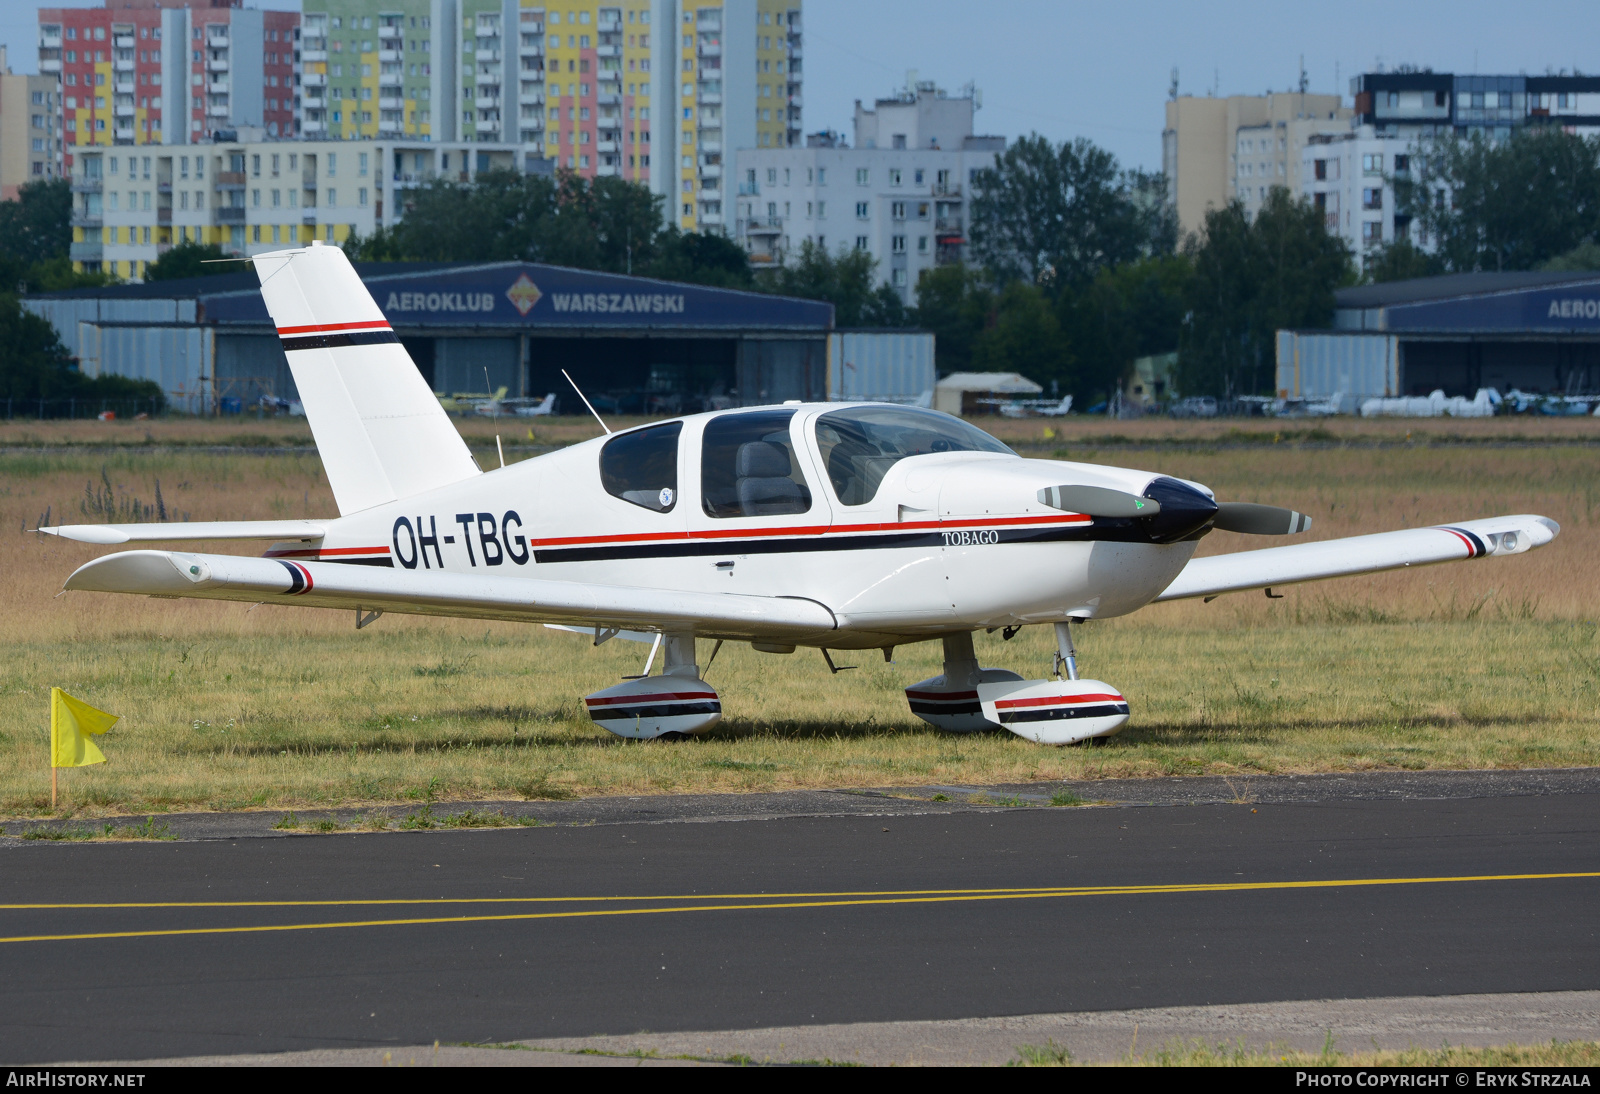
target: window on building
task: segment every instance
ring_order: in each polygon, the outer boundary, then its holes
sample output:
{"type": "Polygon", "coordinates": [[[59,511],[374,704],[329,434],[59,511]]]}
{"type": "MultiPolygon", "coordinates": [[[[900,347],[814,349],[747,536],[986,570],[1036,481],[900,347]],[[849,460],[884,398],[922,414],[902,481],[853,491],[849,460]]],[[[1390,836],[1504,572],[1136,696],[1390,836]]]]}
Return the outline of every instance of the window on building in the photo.
{"type": "Polygon", "coordinates": [[[888,171],[889,183],[890,186],[897,187],[901,185],[902,177],[902,172],[898,169],[891,169],[888,171]]]}
{"type": "Polygon", "coordinates": [[[1364,221],[1362,227],[1362,237],[1364,243],[1381,243],[1383,235],[1382,230],[1383,226],[1381,221],[1364,221]]]}
{"type": "Polygon", "coordinates": [[[906,251],[906,237],[903,235],[895,235],[891,237],[891,252],[897,254],[904,254],[906,251]]]}
{"type": "Polygon", "coordinates": [[[891,203],[891,215],[892,219],[899,221],[906,219],[906,203],[902,201],[891,203]]]}
{"type": "Polygon", "coordinates": [[[870,249],[870,242],[868,236],[857,236],[855,239],[855,249],[859,251],[866,251],[870,249]]]}
{"type": "Polygon", "coordinates": [[[860,219],[864,220],[869,219],[870,213],[870,202],[856,202],[856,216],[860,219]]]}
{"type": "Polygon", "coordinates": [[[867,186],[870,182],[870,170],[867,168],[858,168],[856,171],[856,183],[860,186],[867,186]]]}
{"type": "Polygon", "coordinates": [[[1364,188],[1362,192],[1362,208],[1368,210],[1381,210],[1383,206],[1383,188],[1364,188]]]}

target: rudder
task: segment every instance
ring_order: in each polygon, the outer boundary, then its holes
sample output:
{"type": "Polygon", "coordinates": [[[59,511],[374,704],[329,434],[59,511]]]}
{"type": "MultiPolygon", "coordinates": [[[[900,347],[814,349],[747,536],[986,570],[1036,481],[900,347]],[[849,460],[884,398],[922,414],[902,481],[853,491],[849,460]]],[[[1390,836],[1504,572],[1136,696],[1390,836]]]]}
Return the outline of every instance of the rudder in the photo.
{"type": "Polygon", "coordinates": [[[307,248],[258,254],[254,259],[265,303],[282,343],[341,515],[347,514],[480,475],[466,445],[341,249],[318,242],[307,248]]]}

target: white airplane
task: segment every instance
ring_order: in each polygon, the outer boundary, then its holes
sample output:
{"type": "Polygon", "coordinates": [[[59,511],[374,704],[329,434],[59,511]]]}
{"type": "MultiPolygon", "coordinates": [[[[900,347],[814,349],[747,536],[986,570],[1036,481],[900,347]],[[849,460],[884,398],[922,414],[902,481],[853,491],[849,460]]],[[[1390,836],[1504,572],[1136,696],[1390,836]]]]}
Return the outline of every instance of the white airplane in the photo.
{"type": "Polygon", "coordinates": [[[324,520],[68,526],[40,530],[94,544],[250,538],[274,541],[263,558],[138,549],[91,560],[67,578],[65,589],[354,609],[361,628],[386,612],[542,623],[591,631],[597,644],[621,633],[654,638],[645,674],[586,697],[592,720],[621,737],[693,735],[721,719],[721,702],[698,660],[697,641],[734,642],[776,655],[817,647],[833,669],[831,651],[882,650],[933,639],[943,641],[944,673],[905,689],[912,713],[944,731],[1008,730],[1035,742],[1063,744],[1116,733],[1129,718],[1129,701],[1113,686],[1077,675],[1072,624],[1126,615],[1148,604],[1435,563],[1522,553],[1552,541],[1560,528],[1544,516],[1509,516],[1192,559],[1200,538],[1212,531],[1280,536],[1306,530],[1310,519],[1287,509],[1217,500],[1207,487],[1157,473],[1024,457],[958,418],[923,409],[879,403],[789,404],[698,414],[610,434],[507,467],[482,472],[340,249],[317,245],[255,256],[262,292],[289,359],[341,516],[324,520]],[[975,660],[974,631],[1052,625],[1059,645],[1052,674],[1032,679],[975,660]]]}

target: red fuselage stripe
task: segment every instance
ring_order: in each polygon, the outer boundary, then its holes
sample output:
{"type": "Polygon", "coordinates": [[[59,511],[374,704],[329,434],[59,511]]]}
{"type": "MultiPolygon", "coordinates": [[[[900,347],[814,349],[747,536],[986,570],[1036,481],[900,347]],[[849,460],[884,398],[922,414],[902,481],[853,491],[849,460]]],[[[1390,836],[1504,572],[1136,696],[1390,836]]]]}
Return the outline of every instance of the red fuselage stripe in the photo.
{"type": "Polygon", "coordinates": [[[1091,523],[1091,518],[1081,515],[1064,515],[1060,517],[1014,517],[949,521],[900,522],[829,526],[796,526],[754,529],[744,528],[713,529],[667,533],[650,533],[556,538],[533,541],[531,545],[538,548],[584,544],[639,542],[663,542],[770,537],[839,535],[853,533],[911,531],[1026,525],[1079,525],[1091,523]]]}
{"type": "Polygon", "coordinates": [[[391,329],[390,323],[384,319],[348,323],[318,324],[276,328],[280,335],[308,334],[377,329],[391,329]]]}
{"type": "Polygon", "coordinates": [[[1446,531],[1458,538],[1467,548],[1469,558],[1475,557],[1476,549],[1470,540],[1459,532],[1449,528],[1443,528],[1439,530],[1446,531]]]}

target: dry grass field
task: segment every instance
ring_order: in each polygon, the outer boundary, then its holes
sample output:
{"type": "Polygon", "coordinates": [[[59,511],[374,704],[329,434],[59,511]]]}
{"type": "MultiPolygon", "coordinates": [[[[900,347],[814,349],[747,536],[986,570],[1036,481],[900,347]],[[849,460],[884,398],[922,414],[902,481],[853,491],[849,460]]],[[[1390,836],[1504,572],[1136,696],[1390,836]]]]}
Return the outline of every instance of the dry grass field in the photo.
{"type": "MultiPolygon", "coordinates": [[[[301,808],[417,800],[936,784],[1199,773],[1237,775],[1243,795],[1254,773],[1407,768],[1563,766],[1600,763],[1600,552],[1600,422],[1526,420],[1314,423],[1297,432],[1277,423],[997,423],[995,432],[1031,453],[1146,467],[1210,483],[1224,498],[1291,505],[1315,517],[1312,537],[1323,538],[1501,513],[1542,512],[1563,525],[1557,543],[1533,555],[1299,587],[1278,601],[1251,594],[1162,606],[1085,628],[1080,651],[1086,673],[1121,687],[1135,707],[1128,730],[1100,748],[1045,749],[1006,734],[961,738],[936,733],[910,716],[900,689],[938,671],[938,644],[901,648],[893,665],[861,654],[858,669],[832,677],[815,652],[782,657],[725,646],[710,673],[729,715],[708,738],[684,744],[622,742],[592,726],[579,697],[640,669],[646,649],[617,640],[595,649],[582,637],[535,627],[386,617],[358,634],[350,613],[56,593],[71,569],[106,550],[23,533],[48,508],[56,521],[134,519],[160,495],[169,514],[194,520],[332,515],[330,493],[302,421],[234,422],[0,423],[0,529],[0,651],[0,815],[48,814],[47,695],[54,684],[124,717],[103,744],[109,764],[63,773],[64,811],[97,816],[185,809],[301,808]]],[[[983,661],[1044,676],[1051,635],[1034,627],[1011,642],[979,636],[983,661]]],[[[567,418],[533,423],[534,445],[565,444],[593,434],[594,424],[567,418]]],[[[481,463],[496,434],[528,423],[466,422],[481,463]]],[[[1204,552],[1246,549],[1261,542],[1217,532],[1201,545],[1204,552]]],[[[215,550],[256,553],[260,544],[226,544],[215,550]]]]}

